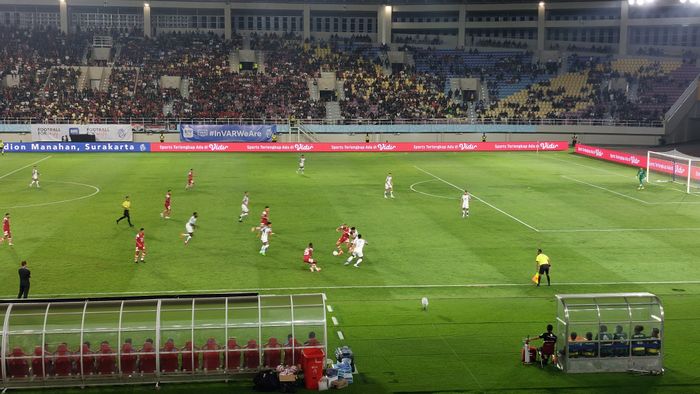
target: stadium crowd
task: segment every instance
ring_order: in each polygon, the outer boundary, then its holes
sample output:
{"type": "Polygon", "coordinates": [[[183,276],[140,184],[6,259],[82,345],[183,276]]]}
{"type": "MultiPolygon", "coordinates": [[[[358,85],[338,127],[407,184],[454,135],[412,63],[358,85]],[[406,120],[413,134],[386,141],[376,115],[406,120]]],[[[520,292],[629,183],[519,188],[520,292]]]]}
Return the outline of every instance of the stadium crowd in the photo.
{"type": "MultiPolygon", "coordinates": [[[[302,40],[295,34],[279,36],[266,34],[225,40],[213,34],[195,33],[170,33],[147,39],[126,34],[116,35],[111,60],[103,63],[90,60],[91,33],[78,33],[68,37],[54,30],[21,30],[0,27],[0,116],[6,118],[29,118],[45,122],[66,119],[76,122],[103,121],[119,118],[196,118],[317,119],[326,117],[325,102],[311,97],[310,82],[324,71],[335,72],[343,91],[337,91],[342,116],[346,118],[381,119],[416,119],[468,117],[484,120],[518,120],[597,118],[612,119],[659,120],[699,71],[691,54],[684,54],[682,63],[670,66],[662,61],[650,61],[637,68],[621,67],[611,55],[568,58],[566,69],[562,60],[535,61],[531,53],[518,49],[496,52],[448,50],[403,46],[413,60],[399,67],[390,63],[387,47],[372,47],[367,36],[357,36],[357,42],[333,35],[328,41],[302,40]],[[233,50],[245,47],[265,53],[253,72],[234,70],[233,50]],[[451,89],[449,79],[454,77],[478,78],[487,88],[488,96],[451,89]],[[85,73],[89,64],[107,65],[101,81],[92,81],[85,73]],[[627,88],[608,86],[613,79],[625,79],[627,88]]],[[[519,49],[509,42],[489,42],[479,44],[519,49]]]]}

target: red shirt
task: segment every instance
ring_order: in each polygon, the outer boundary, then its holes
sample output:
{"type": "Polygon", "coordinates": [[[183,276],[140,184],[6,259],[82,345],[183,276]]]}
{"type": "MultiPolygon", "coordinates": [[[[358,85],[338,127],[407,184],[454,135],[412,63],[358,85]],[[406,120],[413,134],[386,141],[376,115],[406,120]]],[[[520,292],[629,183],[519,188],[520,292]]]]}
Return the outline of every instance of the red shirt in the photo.
{"type": "Polygon", "coordinates": [[[140,249],[143,249],[145,246],[145,239],[144,241],[145,236],[144,232],[138,232],[135,238],[136,242],[136,247],[140,249]]]}
{"type": "Polygon", "coordinates": [[[3,231],[5,232],[9,232],[10,230],[10,220],[8,217],[4,217],[6,218],[3,218],[3,231]]]}
{"type": "Polygon", "coordinates": [[[268,211],[266,210],[262,212],[261,216],[260,223],[266,225],[268,224],[268,211]]]}
{"type": "Polygon", "coordinates": [[[308,262],[312,257],[313,252],[313,248],[309,247],[307,247],[304,251],[304,253],[303,258],[304,262],[308,262]]]}
{"type": "Polygon", "coordinates": [[[166,195],[165,202],[165,206],[170,206],[171,204],[171,193],[167,193],[166,195]]]}
{"type": "Polygon", "coordinates": [[[188,173],[188,181],[192,181],[193,179],[193,173],[194,172],[190,171],[188,173]]]}

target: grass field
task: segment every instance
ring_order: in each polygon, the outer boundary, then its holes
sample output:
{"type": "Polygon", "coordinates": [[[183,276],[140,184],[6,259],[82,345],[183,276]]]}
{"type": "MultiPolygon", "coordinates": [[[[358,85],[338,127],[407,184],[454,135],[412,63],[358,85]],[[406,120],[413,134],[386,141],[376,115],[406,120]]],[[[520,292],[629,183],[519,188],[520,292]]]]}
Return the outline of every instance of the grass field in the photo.
{"type": "MultiPolygon", "coordinates": [[[[11,213],[15,247],[0,244],[0,294],[10,298],[16,295],[18,261],[28,259],[32,274],[31,297],[48,296],[144,294],[253,290],[268,294],[325,292],[340,326],[328,328],[331,348],[341,343],[334,331],[341,330],[355,353],[360,374],[350,393],[499,391],[636,392],[700,392],[700,344],[694,339],[700,331],[700,196],[688,195],[664,183],[637,192],[634,169],[562,153],[389,154],[310,154],[305,175],[296,175],[297,156],[284,154],[8,154],[0,159],[0,211],[11,213]],[[540,333],[555,317],[554,293],[649,291],[660,295],[666,309],[665,344],[667,374],[659,377],[640,377],[621,374],[571,375],[519,365],[520,340],[525,336],[540,333]],[[330,255],[338,235],[334,230],[342,222],[357,226],[367,242],[362,268],[343,266],[342,258],[330,255]],[[260,242],[250,230],[265,205],[270,205],[274,232],[267,256],[259,256],[260,242]],[[552,259],[552,286],[535,288],[529,281],[533,273],[536,248],[542,248],[552,259]],[[146,227],[147,264],[133,265],[133,240],[137,227],[146,227]],[[312,275],[300,260],[306,243],[313,241],[322,272],[312,275]],[[199,226],[189,247],[178,237],[193,210],[199,212],[199,226]],[[113,222],[121,215],[120,203],[126,194],[131,195],[133,228],[113,222]],[[467,187],[473,194],[470,219],[460,219],[459,189],[467,187]],[[166,189],[173,188],[173,218],[166,221],[159,217],[166,189]],[[243,190],[250,192],[251,216],[243,223],[237,222],[243,190]],[[384,177],[393,172],[396,199],[382,199],[384,177]],[[32,164],[36,162],[41,173],[41,189],[28,189],[32,164]],[[187,169],[195,168],[195,190],[184,191],[187,169]],[[420,297],[430,297],[430,311],[421,313],[420,297]]],[[[165,391],[190,392],[201,386],[164,386],[165,391]]],[[[210,383],[207,392],[225,392],[232,387],[210,383]]],[[[90,391],[123,392],[123,388],[90,391]]],[[[127,389],[143,393],[151,388],[127,389]]]]}

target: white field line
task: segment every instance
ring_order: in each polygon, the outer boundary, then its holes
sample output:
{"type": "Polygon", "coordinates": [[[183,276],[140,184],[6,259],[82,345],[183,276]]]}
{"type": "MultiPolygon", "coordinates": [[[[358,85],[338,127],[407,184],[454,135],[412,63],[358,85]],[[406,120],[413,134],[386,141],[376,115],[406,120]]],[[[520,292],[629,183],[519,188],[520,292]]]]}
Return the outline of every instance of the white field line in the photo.
{"type": "MultiPolygon", "coordinates": [[[[539,232],[539,230],[533,226],[504,211],[501,209],[489,203],[473,194],[470,195],[477,200],[497,211],[512,219],[536,232],[539,232]]],[[[413,166],[418,170],[455,188],[461,191],[464,191],[464,189],[459,187],[454,184],[439,177],[419,167],[413,166]]]]}
{"type": "Polygon", "coordinates": [[[418,193],[432,197],[446,199],[457,200],[460,198],[443,196],[420,191],[415,189],[415,186],[418,185],[429,182],[433,182],[437,180],[436,179],[432,179],[430,180],[417,182],[409,186],[410,190],[418,193]]]}
{"type": "MultiPolygon", "coordinates": [[[[550,160],[554,160],[566,163],[573,165],[591,169],[628,179],[630,177],[627,175],[623,175],[619,173],[601,168],[572,162],[571,161],[548,156],[543,156],[550,160]]],[[[649,185],[675,191],[680,192],[687,195],[688,194],[685,190],[681,190],[673,187],[667,187],[663,185],[656,184],[652,182],[647,182],[647,185],[649,185]]],[[[576,155],[575,158],[586,159],[591,159],[590,157],[584,156],[580,156],[576,155]]],[[[699,196],[696,194],[690,194],[693,196],[699,196]]],[[[608,163],[615,164],[610,162],[604,162],[608,163]]],[[[682,201],[678,203],[683,203],[682,201]]]]}
{"type": "Polygon", "coordinates": [[[585,229],[546,229],[540,230],[540,232],[547,233],[571,233],[594,232],[652,232],[656,231],[661,232],[686,231],[700,231],[700,228],[621,228],[599,229],[585,229]]]}
{"type": "Polygon", "coordinates": [[[39,163],[52,157],[53,156],[48,156],[22,167],[12,171],[8,173],[1,176],[0,175],[0,179],[2,179],[13,174],[18,172],[24,169],[39,163]]]}
{"type": "Polygon", "coordinates": [[[326,305],[326,310],[327,308],[328,313],[332,313],[333,311],[333,309],[331,305],[326,305]]]}
{"type": "Polygon", "coordinates": [[[561,175],[561,177],[575,182],[589,186],[595,188],[606,191],[613,194],[626,198],[645,204],[650,204],[649,202],[612,190],[601,186],[590,183],[573,178],[565,175],[561,175]]]}
{"type": "Polygon", "coordinates": [[[332,316],[331,319],[334,325],[334,326],[338,326],[339,324],[339,323],[336,317],[334,316],[332,316]]]}
{"type": "MultiPolygon", "coordinates": [[[[43,294],[32,293],[33,298],[59,298],[82,297],[144,295],[171,294],[204,294],[211,293],[215,294],[226,293],[249,292],[302,291],[341,290],[372,289],[388,289],[459,288],[518,287],[534,286],[528,279],[527,283],[475,283],[453,284],[431,284],[365,285],[325,286],[291,287],[257,288],[215,289],[202,289],[151,291],[110,292],[43,294]]],[[[582,286],[615,285],[665,285],[700,284],[700,280],[685,280],[681,281],[635,281],[613,282],[571,282],[555,283],[555,286],[573,287],[582,286]]],[[[17,295],[1,295],[0,299],[14,299],[17,295]]]]}
{"type": "Polygon", "coordinates": [[[337,335],[338,337],[341,341],[344,340],[344,336],[342,332],[343,331],[337,331],[337,335]]]}
{"type": "Polygon", "coordinates": [[[88,187],[93,189],[95,191],[90,194],[70,199],[41,203],[4,207],[1,209],[14,209],[19,208],[38,207],[58,204],[71,202],[86,199],[94,196],[100,192],[99,187],[92,185],[81,183],[76,182],[60,181],[44,181],[44,183],[60,183],[69,184],[88,187]]]}

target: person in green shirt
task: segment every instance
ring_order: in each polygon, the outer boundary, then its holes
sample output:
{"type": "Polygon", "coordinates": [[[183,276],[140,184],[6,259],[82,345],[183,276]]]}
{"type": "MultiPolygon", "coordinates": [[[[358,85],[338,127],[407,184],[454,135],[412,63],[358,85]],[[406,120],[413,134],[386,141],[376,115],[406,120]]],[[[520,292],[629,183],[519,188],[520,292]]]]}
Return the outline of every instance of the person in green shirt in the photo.
{"type": "Polygon", "coordinates": [[[644,189],[644,182],[646,178],[646,169],[642,167],[640,167],[637,173],[637,177],[639,181],[638,191],[644,189]]]}

